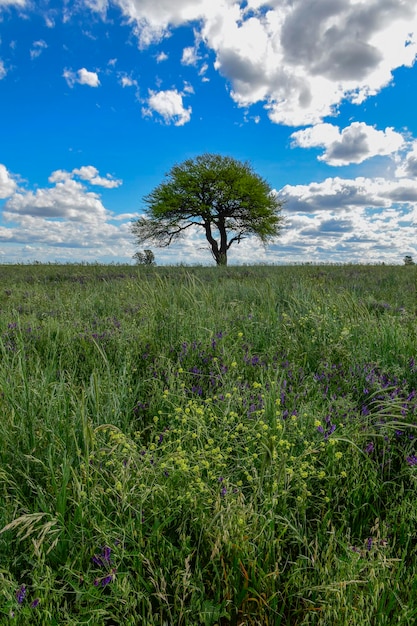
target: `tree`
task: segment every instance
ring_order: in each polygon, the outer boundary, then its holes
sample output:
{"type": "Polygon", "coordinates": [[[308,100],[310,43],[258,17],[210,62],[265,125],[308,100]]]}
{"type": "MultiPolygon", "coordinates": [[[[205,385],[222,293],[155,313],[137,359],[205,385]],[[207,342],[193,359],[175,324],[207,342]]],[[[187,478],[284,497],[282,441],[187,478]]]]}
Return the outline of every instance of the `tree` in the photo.
{"type": "Polygon", "coordinates": [[[215,154],[204,154],[193,159],[189,159],[178,165],[174,165],[166,175],[166,179],[143,199],[147,207],[144,215],[132,223],[131,230],[138,245],[148,241],[160,247],[166,247],[183,235],[186,230],[194,226],[202,229],[208,242],[217,265],[227,265],[227,254],[232,244],[239,243],[250,235],[254,235],[266,244],[268,240],[279,235],[281,231],[283,220],[281,215],[282,203],[265,180],[255,173],[250,165],[231,158],[215,154]]]}
{"type": "Polygon", "coordinates": [[[413,260],[411,255],[406,255],[404,258],[404,264],[408,266],[413,265],[415,264],[413,260]]]}
{"type": "Polygon", "coordinates": [[[156,264],[155,262],[155,258],[153,253],[152,250],[146,249],[143,253],[138,251],[133,256],[133,257],[138,265],[143,265],[152,266],[156,264]]]}

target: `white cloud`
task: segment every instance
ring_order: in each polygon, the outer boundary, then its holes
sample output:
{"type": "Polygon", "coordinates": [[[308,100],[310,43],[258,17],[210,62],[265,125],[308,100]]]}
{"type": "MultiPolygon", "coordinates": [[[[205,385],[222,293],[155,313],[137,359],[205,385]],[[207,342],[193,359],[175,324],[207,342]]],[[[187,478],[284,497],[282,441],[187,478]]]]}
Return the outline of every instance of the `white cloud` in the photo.
{"type": "Polygon", "coordinates": [[[410,151],[406,155],[403,162],[399,166],[396,171],[396,175],[399,177],[408,177],[413,178],[417,180],[417,140],[415,140],[412,145],[410,151]]]}
{"type": "MultiPolygon", "coordinates": [[[[272,122],[296,126],[320,123],[325,116],[336,114],[338,105],[345,99],[360,103],[369,96],[377,93],[391,81],[393,69],[403,66],[410,66],[415,62],[417,47],[417,6],[415,0],[369,0],[365,3],[358,0],[299,0],[284,2],[276,0],[252,0],[244,7],[232,0],[179,0],[172,2],[165,0],[113,0],[132,26],[142,48],[158,41],[169,34],[169,29],[191,22],[200,24],[198,36],[216,55],[215,67],[232,85],[231,95],[238,105],[247,107],[257,102],[263,102],[272,122]]],[[[87,0],[91,9],[97,3],[101,12],[109,3],[87,0]]],[[[191,49],[185,52],[183,62],[192,63],[193,57],[191,49]]]]}
{"type": "Polygon", "coordinates": [[[89,71],[84,68],[80,68],[76,73],[71,70],[65,69],[63,73],[63,76],[67,82],[70,88],[76,83],[87,85],[91,87],[99,87],[100,83],[97,73],[89,71]]]}
{"type": "Polygon", "coordinates": [[[44,188],[40,188],[35,191],[21,189],[17,189],[16,185],[3,166],[0,167],[0,181],[5,180],[4,186],[9,198],[5,205],[5,214],[10,220],[12,216],[28,216],[32,218],[40,217],[46,219],[59,219],[89,223],[105,220],[111,215],[103,206],[99,194],[89,191],[84,184],[75,178],[81,179],[89,184],[111,189],[121,185],[121,181],[113,179],[108,174],[105,178],[100,176],[96,167],[90,165],[75,169],[70,172],[63,170],[55,170],[49,177],[48,181],[55,186],[44,188]],[[1,167],[5,169],[3,174],[1,167]]]}
{"type": "Polygon", "coordinates": [[[0,0],[0,9],[3,7],[17,6],[18,7],[24,7],[28,4],[26,0],[0,0]]]}
{"type": "Polygon", "coordinates": [[[6,76],[7,72],[4,65],[3,61],[0,58],[0,80],[1,80],[6,76]]]}
{"type": "MultiPolygon", "coordinates": [[[[86,190],[80,182],[69,178],[60,182],[56,182],[55,186],[51,188],[39,189],[35,191],[17,191],[5,204],[5,215],[40,217],[47,219],[61,218],[66,220],[85,223],[90,222],[95,222],[104,220],[107,214],[98,194],[86,190]]],[[[52,182],[56,181],[52,177],[52,182]]]]}
{"type": "Polygon", "coordinates": [[[126,75],[121,75],[120,80],[120,84],[121,84],[123,88],[128,87],[137,87],[138,85],[137,81],[126,75]]]}
{"type": "Polygon", "coordinates": [[[148,100],[148,106],[142,110],[144,115],[152,116],[154,112],[160,115],[166,124],[170,124],[172,123],[177,126],[182,126],[190,121],[192,111],[191,107],[185,109],[183,102],[183,94],[176,90],[158,91],[157,92],[151,91],[148,100]]]}
{"type": "Polygon", "coordinates": [[[77,176],[83,180],[88,181],[90,184],[107,188],[115,188],[119,187],[123,181],[114,179],[108,174],[104,177],[98,176],[99,172],[95,167],[90,165],[91,166],[83,166],[77,170],[77,168],[72,170],[72,175],[77,176]]]}
{"type": "Polygon", "coordinates": [[[187,65],[196,66],[199,60],[199,59],[198,51],[195,46],[191,46],[183,49],[183,52],[181,62],[183,65],[187,65]]]}
{"type": "Polygon", "coordinates": [[[45,23],[48,28],[54,28],[55,26],[55,20],[54,16],[45,14],[44,17],[45,23]]]}
{"type": "Polygon", "coordinates": [[[416,254],[415,237],[415,230],[417,223],[417,181],[409,179],[388,181],[382,178],[368,178],[360,177],[350,180],[337,177],[306,185],[287,185],[280,191],[280,195],[285,201],[285,212],[288,217],[287,227],[276,246],[272,245],[268,252],[269,258],[277,257],[291,262],[297,257],[309,262],[358,262],[363,263],[380,261],[401,263],[405,254],[416,254]]]}
{"type": "MultiPolygon", "coordinates": [[[[127,262],[131,259],[134,251],[129,230],[130,223],[114,225],[104,221],[94,222],[61,221],[48,219],[44,217],[27,215],[17,216],[13,213],[9,214],[5,210],[4,218],[14,224],[9,227],[0,227],[0,241],[8,245],[8,250],[13,250],[12,246],[19,244],[30,247],[29,253],[23,255],[27,258],[35,259],[40,257],[43,262],[57,259],[70,262],[77,261],[123,259],[127,262]]],[[[22,258],[20,250],[16,255],[18,260],[22,258]]]]}
{"type": "Polygon", "coordinates": [[[115,216],[104,207],[100,195],[89,190],[86,184],[99,185],[112,188],[119,185],[121,181],[116,181],[108,177],[100,177],[97,169],[93,166],[84,166],[71,171],[57,170],[49,176],[50,187],[33,190],[19,189],[4,166],[0,165],[0,197],[9,197],[4,206],[2,214],[3,222],[9,222],[9,226],[0,226],[0,240],[7,249],[9,258],[18,260],[40,258],[45,261],[58,259],[64,261],[95,260],[100,259],[106,262],[110,260],[124,258],[125,262],[131,259],[134,249],[129,227],[133,215],[115,216]],[[74,180],[74,176],[81,180],[74,180]]]}
{"type": "Polygon", "coordinates": [[[327,123],[316,125],[307,129],[298,131],[292,134],[293,145],[305,148],[320,147],[325,149],[324,154],[317,158],[333,166],[346,165],[350,163],[360,163],[374,156],[390,155],[399,151],[404,144],[404,137],[391,128],[387,128],[383,131],[378,130],[373,127],[360,122],[355,122],[341,131],[338,127],[327,123]]]}
{"type": "Polygon", "coordinates": [[[0,199],[4,199],[10,197],[15,191],[17,187],[16,183],[4,165],[0,163],[0,199]]]}
{"type": "Polygon", "coordinates": [[[43,40],[40,40],[33,42],[32,47],[30,51],[30,55],[32,60],[38,57],[42,54],[42,51],[48,47],[47,43],[43,40]]]}
{"type": "MultiPolygon", "coordinates": [[[[204,16],[207,10],[210,10],[210,0],[177,0],[173,2],[166,0],[155,2],[155,0],[114,0],[114,4],[120,7],[123,15],[132,25],[141,49],[160,41],[169,34],[169,26],[176,26],[196,20],[204,16]]],[[[99,6],[100,13],[110,5],[106,0],[84,0],[85,4],[93,9],[96,2],[99,6]]],[[[216,6],[219,0],[212,0],[216,6]]]]}
{"type": "Polygon", "coordinates": [[[108,7],[108,1],[106,0],[84,0],[84,4],[90,9],[93,11],[96,11],[103,14],[105,13],[108,7]]]}
{"type": "Polygon", "coordinates": [[[165,61],[169,59],[168,55],[164,52],[163,51],[159,53],[156,58],[157,63],[160,63],[165,61]]]}
{"type": "Polygon", "coordinates": [[[121,180],[114,179],[108,174],[104,177],[99,176],[98,169],[90,165],[88,166],[83,166],[80,168],[75,168],[70,172],[63,170],[56,170],[50,175],[48,179],[50,183],[64,182],[73,178],[77,177],[93,185],[108,188],[116,188],[123,184],[121,180]]]}
{"type": "Polygon", "coordinates": [[[417,200],[417,182],[409,179],[389,180],[382,178],[372,178],[358,177],[354,179],[345,179],[338,177],[324,179],[320,184],[314,182],[307,185],[287,185],[280,191],[285,201],[285,212],[293,212],[312,213],[324,211],[333,211],[340,213],[358,208],[373,208],[377,209],[388,208],[395,203],[414,205],[417,200]]]}

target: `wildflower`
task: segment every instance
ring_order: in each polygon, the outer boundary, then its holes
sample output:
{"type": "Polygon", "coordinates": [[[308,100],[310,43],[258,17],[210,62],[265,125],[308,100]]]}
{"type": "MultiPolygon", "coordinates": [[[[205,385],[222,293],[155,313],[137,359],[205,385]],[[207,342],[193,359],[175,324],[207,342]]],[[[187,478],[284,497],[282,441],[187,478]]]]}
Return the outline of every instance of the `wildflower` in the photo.
{"type": "Polygon", "coordinates": [[[367,542],[366,546],[368,551],[370,551],[372,547],[373,541],[372,537],[369,537],[367,541],[367,542]]]}
{"type": "Polygon", "coordinates": [[[104,587],[106,586],[113,581],[114,577],[114,574],[115,570],[112,570],[112,573],[105,577],[101,580],[101,586],[104,587]]]}
{"type": "Polygon", "coordinates": [[[18,604],[22,604],[25,598],[27,590],[26,591],[26,587],[23,583],[20,588],[16,591],[16,599],[18,603],[18,604]]]}
{"type": "Polygon", "coordinates": [[[39,598],[37,598],[33,600],[30,606],[32,607],[30,608],[35,608],[39,605],[40,601],[39,598]]]}
{"type": "Polygon", "coordinates": [[[92,558],[92,562],[99,567],[104,568],[108,567],[111,563],[111,548],[107,546],[105,546],[102,550],[102,552],[100,556],[94,555],[92,558]]]}
{"type": "Polygon", "coordinates": [[[415,455],[411,455],[407,457],[406,458],[407,463],[411,466],[413,466],[417,465],[417,456],[415,455]]]}

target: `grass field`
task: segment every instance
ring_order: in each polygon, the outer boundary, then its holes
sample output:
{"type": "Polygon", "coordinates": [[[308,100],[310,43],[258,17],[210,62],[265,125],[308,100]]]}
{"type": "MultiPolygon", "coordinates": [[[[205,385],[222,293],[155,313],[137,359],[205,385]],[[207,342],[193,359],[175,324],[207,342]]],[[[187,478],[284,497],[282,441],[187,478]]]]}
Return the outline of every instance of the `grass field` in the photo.
{"type": "Polygon", "coordinates": [[[417,292],[416,266],[321,266],[212,268],[42,265],[0,267],[0,624],[34,625],[153,626],[271,625],[276,626],[414,626],[417,622],[417,292]]]}

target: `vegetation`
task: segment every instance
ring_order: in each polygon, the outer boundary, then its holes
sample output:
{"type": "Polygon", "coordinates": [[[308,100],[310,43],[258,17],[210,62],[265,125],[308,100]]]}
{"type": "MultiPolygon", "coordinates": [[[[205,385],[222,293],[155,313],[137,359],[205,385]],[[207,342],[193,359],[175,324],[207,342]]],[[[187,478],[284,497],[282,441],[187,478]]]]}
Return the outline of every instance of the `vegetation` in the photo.
{"type": "Polygon", "coordinates": [[[144,199],[147,206],[146,214],[132,223],[132,232],[138,244],[149,242],[161,247],[169,246],[173,241],[180,238],[189,227],[197,227],[203,230],[217,265],[227,265],[227,253],[233,243],[238,243],[250,235],[257,236],[265,245],[271,238],[279,236],[283,219],[280,214],[282,203],[271,189],[267,182],[254,172],[250,165],[238,161],[232,158],[213,154],[205,154],[174,166],[166,176],[167,180],[159,185],[144,199]]]}
{"type": "Polygon", "coordinates": [[[138,265],[145,265],[152,266],[156,264],[154,254],[151,250],[147,249],[142,252],[136,252],[133,256],[133,257],[138,265]]]}
{"type": "Polygon", "coordinates": [[[416,268],[400,266],[173,268],[141,266],[0,266],[0,623],[22,625],[167,625],[386,626],[417,623],[417,506],[416,501],[417,459],[416,268]]]}

